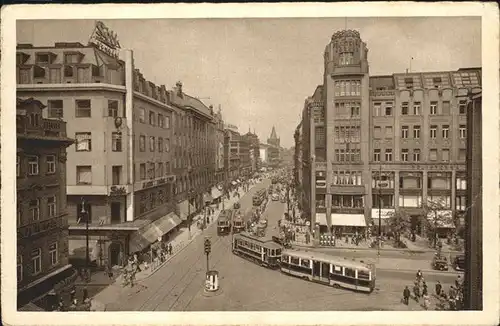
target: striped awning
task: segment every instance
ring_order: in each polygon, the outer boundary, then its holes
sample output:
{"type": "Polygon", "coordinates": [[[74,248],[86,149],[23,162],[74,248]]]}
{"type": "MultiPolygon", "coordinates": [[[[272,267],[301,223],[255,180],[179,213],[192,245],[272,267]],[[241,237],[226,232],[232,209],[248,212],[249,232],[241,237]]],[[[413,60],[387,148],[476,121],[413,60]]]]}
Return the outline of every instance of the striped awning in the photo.
{"type": "Polygon", "coordinates": [[[366,223],[365,218],[363,214],[332,214],[332,225],[337,226],[350,226],[365,227],[366,223]]]}
{"type": "Polygon", "coordinates": [[[145,226],[138,231],[133,234],[130,240],[129,244],[130,252],[137,252],[142,250],[158,240],[160,238],[181,223],[183,221],[174,213],[172,212],[145,226]]]}

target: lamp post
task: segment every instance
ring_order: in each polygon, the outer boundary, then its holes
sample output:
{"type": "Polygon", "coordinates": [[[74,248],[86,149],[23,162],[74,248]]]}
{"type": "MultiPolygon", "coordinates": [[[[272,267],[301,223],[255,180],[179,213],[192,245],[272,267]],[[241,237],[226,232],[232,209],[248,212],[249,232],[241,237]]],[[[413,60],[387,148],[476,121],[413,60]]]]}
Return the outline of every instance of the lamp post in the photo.
{"type": "Polygon", "coordinates": [[[381,175],[382,169],[380,164],[379,169],[379,181],[377,185],[378,189],[378,210],[379,214],[378,223],[378,250],[377,254],[378,260],[380,260],[380,256],[381,238],[381,188],[380,183],[381,179],[381,175]]]}
{"type": "Polygon", "coordinates": [[[90,275],[89,268],[90,263],[89,262],[89,217],[90,217],[89,213],[85,209],[85,201],[84,197],[81,197],[81,203],[80,220],[85,218],[86,232],[86,244],[85,265],[85,282],[89,282],[90,275]]]}

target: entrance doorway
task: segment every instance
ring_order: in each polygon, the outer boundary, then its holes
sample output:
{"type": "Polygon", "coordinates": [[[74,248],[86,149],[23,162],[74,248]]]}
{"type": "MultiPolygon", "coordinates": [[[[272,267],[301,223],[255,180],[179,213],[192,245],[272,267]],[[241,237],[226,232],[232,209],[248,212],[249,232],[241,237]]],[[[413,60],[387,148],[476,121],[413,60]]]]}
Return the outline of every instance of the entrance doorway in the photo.
{"type": "Polygon", "coordinates": [[[121,246],[118,242],[114,242],[110,244],[109,249],[109,263],[110,267],[117,266],[121,266],[121,246]]]}
{"type": "Polygon", "coordinates": [[[121,203],[117,202],[112,202],[111,205],[111,222],[114,223],[120,223],[121,221],[121,203]]]}
{"type": "Polygon", "coordinates": [[[412,215],[411,218],[411,230],[415,233],[421,235],[422,233],[422,228],[420,216],[416,215],[412,215]]]}

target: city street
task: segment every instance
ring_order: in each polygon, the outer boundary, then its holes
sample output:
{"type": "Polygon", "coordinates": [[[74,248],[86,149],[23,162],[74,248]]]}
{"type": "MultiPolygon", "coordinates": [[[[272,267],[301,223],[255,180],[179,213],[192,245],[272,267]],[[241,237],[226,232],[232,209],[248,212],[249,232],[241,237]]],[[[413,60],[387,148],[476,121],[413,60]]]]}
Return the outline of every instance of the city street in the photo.
{"type": "MultiPolygon", "coordinates": [[[[212,239],[212,252],[210,256],[210,268],[219,271],[220,290],[216,295],[206,296],[203,291],[206,267],[206,260],[203,251],[204,236],[200,236],[157,272],[140,283],[114,304],[107,306],[107,310],[124,311],[130,310],[151,311],[206,311],[219,310],[223,311],[295,310],[410,310],[423,309],[415,303],[407,307],[400,303],[402,291],[405,285],[411,286],[415,277],[414,273],[384,270],[378,270],[376,290],[370,295],[333,288],[283,275],[279,272],[263,268],[232,254],[230,236],[220,237],[216,235],[215,223],[205,231],[205,235],[212,239]]],[[[277,222],[286,210],[286,205],[278,201],[270,201],[264,214],[268,219],[267,236],[278,235],[277,222]]],[[[424,274],[432,294],[435,281],[440,280],[446,290],[456,277],[453,273],[424,274]]],[[[252,206],[252,195],[259,189],[269,186],[270,180],[266,180],[257,185],[241,198],[241,211],[248,212],[252,206]]],[[[342,250],[341,255],[360,258],[363,253],[349,250],[342,250]]],[[[325,249],[330,252],[338,252],[334,250],[325,249]]]]}

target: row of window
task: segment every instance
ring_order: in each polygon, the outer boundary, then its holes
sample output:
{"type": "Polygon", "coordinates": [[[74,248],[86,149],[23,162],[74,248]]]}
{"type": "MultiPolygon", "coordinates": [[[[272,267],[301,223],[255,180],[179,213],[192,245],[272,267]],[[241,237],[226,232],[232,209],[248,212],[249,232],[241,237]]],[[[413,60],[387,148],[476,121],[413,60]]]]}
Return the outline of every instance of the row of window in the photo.
{"type": "Polygon", "coordinates": [[[141,163],[139,166],[139,180],[153,179],[159,177],[170,175],[171,171],[170,162],[164,162],[166,163],[161,162],[153,163],[155,162],[152,162],[148,163],[141,163]]]}
{"type": "Polygon", "coordinates": [[[55,195],[44,198],[38,198],[30,200],[28,204],[29,214],[30,221],[26,221],[23,219],[24,215],[24,208],[22,203],[18,201],[17,206],[17,227],[33,222],[41,220],[42,213],[48,218],[56,217],[57,213],[57,199],[55,195]],[[42,212],[42,208],[44,211],[42,212]]]}
{"type": "Polygon", "coordinates": [[[351,145],[353,146],[349,146],[349,148],[345,148],[335,149],[335,161],[338,162],[360,162],[361,160],[361,150],[355,146],[356,144],[351,145]]]}
{"type": "MultiPolygon", "coordinates": [[[[91,117],[91,99],[79,99],[75,101],[75,117],[80,118],[86,118],[91,117]]],[[[48,118],[64,118],[64,109],[63,100],[48,100],[48,118]]],[[[120,116],[125,117],[125,111],[120,112],[119,107],[119,102],[116,100],[108,100],[106,116],[112,117],[116,117],[120,116]]]]}
{"type": "MultiPolygon", "coordinates": [[[[385,133],[383,137],[382,132],[382,127],[378,126],[374,126],[374,138],[380,139],[383,138],[392,138],[393,136],[393,130],[392,126],[385,126],[385,133]]],[[[450,125],[441,125],[441,138],[446,139],[450,138],[450,125]]],[[[412,135],[414,139],[420,139],[421,135],[421,125],[412,125],[413,131],[412,135]]],[[[436,139],[438,135],[439,126],[435,125],[431,125],[429,130],[431,139],[436,139]]],[[[410,134],[410,126],[405,125],[401,127],[401,138],[408,139],[410,134]]],[[[460,139],[466,139],[467,135],[466,125],[459,125],[459,135],[460,139]]]]}
{"type": "Polygon", "coordinates": [[[24,176],[26,167],[27,167],[27,175],[32,176],[40,175],[40,173],[51,174],[55,174],[57,167],[56,160],[57,158],[55,154],[49,154],[44,156],[36,155],[27,155],[25,156],[17,155],[16,160],[16,176],[19,177],[24,176]],[[40,171],[43,165],[43,171],[40,171]]]}
{"type": "Polygon", "coordinates": [[[360,96],[361,94],[361,81],[359,80],[336,80],[335,83],[335,96],[360,96]]]}
{"type": "MultiPolygon", "coordinates": [[[[429,155],[428,157],[429,161],[439,161],[448,162],[451,160],[450,153],[450,149],[445,148],[440,150],[433,148],[429,149],[429,155]],[[440,151],[442,156],[437,155],[440,151]]],[[[421,149],[414,148],[410,154],[410,149],[401,149],[401,154],[400,161],[405,162],[410,162],[410,157],[412,162],[421,162],[421,149]]],[[[384,156],[384,162],[393,162],[393,150],[389,148],[385,149],[384,156]]],[[[373,162],[381,162],[381,149],[373,149],[373,162]]],[[[466,158],[466,149],[459,149],[458,161],[464,161],[466,158]]]]}
{"type": "Polygon", "coordinates": [[[354,53],[352,52],[345,52],[339,54],[338,61],[339,65],[343,66],[344,65],[350,65],[354,64],[354,53]]]}
{"type": "MultiPolygon", "coordinates": [[[[152,126],[157,126],[161,128],[170,129],[171,125],[170,116],[164,116],[163,114],[157,113],[152,110],[149,110],[148,117],[148,124],[152,126]]],[[[144,123],[146,123],[146,109],[142,108],[139,108],[139,122],[144,123]]]]}
{"type": "MultiPolygon", "coordinates": [[[[439,106],[439,102],[435,101],[431,101],[429,107],[429,115],[451,115],[451,101],[443,101],[441,106],[439,106]]],[[[385,102],[384,108],[381,102],[377,102],[373,104],[373,116],[391,116],[394,114],[393,109],[393,102],[385,102]]],[[[401,102],[401,116],[411,115],[415,115],[419,116],[423,114],[421,102],[413,102],[411,109],[408,102],[401,102]]],[[[458,113],[461,115],[465,115],[467,110],[467,101],[460,100],[458,104],[458,113]]]]}
{"type": "MultiPolygon", "coordinates": [[[[157,152],[170,152],[170,138],[166,138],[160,137],[157,138],[157,144],[156,142],[156,138],[153,136],[149,136],[149,151],[151,152],[155,152],[157,147],[157,152]]],[[[146,136],[144,135],[139,135],[139,151],[141,152],[145,152],[146,150],[146,136]]]]}
{"type": "MultiPolygon", "coordinates": [[[[36,248],[31,251],[30,255],[30,259],[28,267],[30,272],[33,277],[41,273],[42,269],[42,248],[36,248]]],[[[49,261],[50,267],[56,266],[59,262],[59,258],[58,245],[56,241],[48,246],[47,252],[49,256],[49,261]]],[[[23,281],[24,275],[24,267],[23,256],[18,254],[17,257],[17,282],[19,283],[23,281]]]]}
{"type": "Polygon", "coordinates": [[[169,191],[161,189],[157,191],[150,191],[148,194],[144,193],[140,195],[139,200],[139,215],[150,211],[170,201],[170,197],[171,195],[169,191]]]}
{"type": "Polygon", "coordinates": [[[353,118],[360,117],[361,106],[361,102],[335,102],[335,113],[337,117],[345,117],[347,116],[353,118]]]}
{"type": "Polygon", "coordinates": [[[361,133],[360,126],[341,126],[339,127],[335,127],[334,130],[334,141],[337,142],[360,142],[361,137],[361,133]]]}

